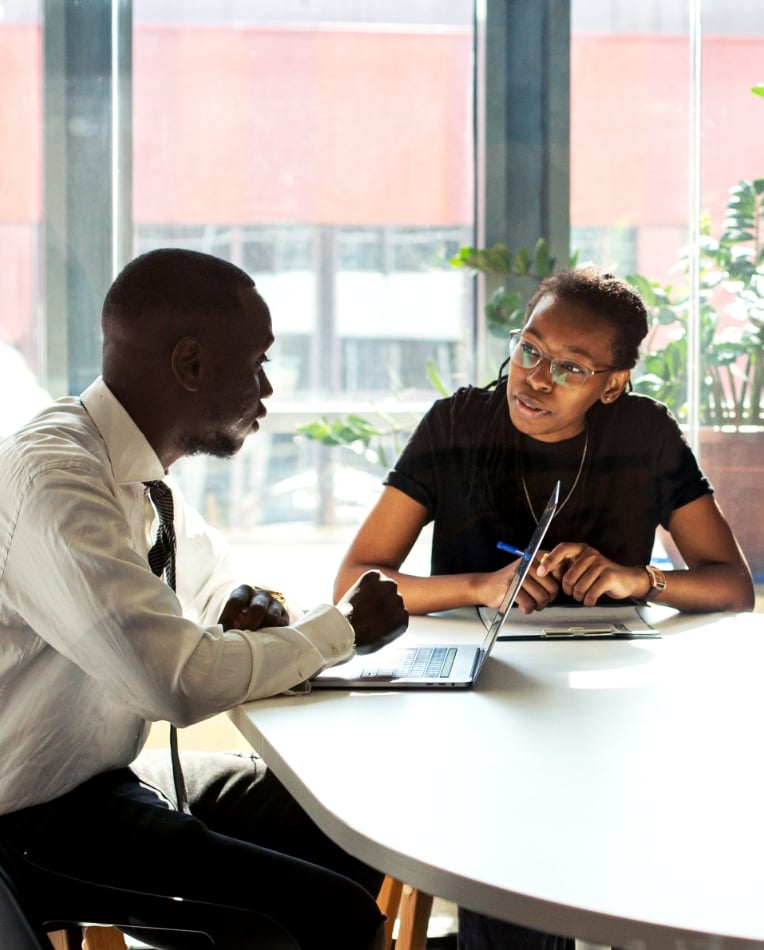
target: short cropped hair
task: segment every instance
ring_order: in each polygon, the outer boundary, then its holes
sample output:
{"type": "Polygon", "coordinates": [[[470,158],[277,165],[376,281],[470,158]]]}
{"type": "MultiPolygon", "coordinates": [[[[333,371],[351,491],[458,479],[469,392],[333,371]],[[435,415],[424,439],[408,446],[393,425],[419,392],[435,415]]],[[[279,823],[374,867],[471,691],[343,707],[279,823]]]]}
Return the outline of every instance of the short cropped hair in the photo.
{"type": "Polygon", "coordinates": [[[173,323],[178,319],[190,317],[200,319],[238,314],[243,309],[239,294],[242,289],[254,288],[254,282],[248,274],[232,263],[205,253],[187,249],[163,248],[144,253],[127,264],[114,281],[106,295],[102,311],[102,324],[105,336],[108,331],[123,332],[128,328],[124,324],[160,319],[173,323]]]}
{"type": "Polygon", "coordinates": [[[559,272],[543,280],[528,303],[526,310],[526,323],[541,298],[551,295],[557,299],[578,305],[601,317],[610,324],[614,332],[612,348],[614,369],[632,369],[639,359],[639,347],[648,331],[648,316],[643,300],[637,291],[626,281],[592,266],[588,266],[559,272]]]}

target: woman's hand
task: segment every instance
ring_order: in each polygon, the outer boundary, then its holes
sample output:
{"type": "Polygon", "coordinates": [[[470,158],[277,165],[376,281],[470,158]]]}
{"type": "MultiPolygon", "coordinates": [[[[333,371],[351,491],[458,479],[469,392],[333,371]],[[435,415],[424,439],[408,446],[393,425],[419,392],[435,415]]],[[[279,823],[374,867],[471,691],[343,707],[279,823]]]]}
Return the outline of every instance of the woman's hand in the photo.
{"type": "MultiPolygon", "coordinates": [[[[540,552],[535,559],[516,598],[516,603],[521,612],[527,614],[543,609],[556,597],[560,586],[557,578],[551,573],[539,574],[538,569],[544,553],[540,552]]],[[[517,559],[498,571],[481,575],[476,602],[495,608],[499,607],[514,573],[521,565],[521,560],[517,559]]]]}
{"type": "Polygon", "coordinates": [[[554,577],[567,595],[589,607],[594,606],[602,596],[607,595],[615,599],[642,598],[647,594],[651,586],[650,578],[643,566],[625,567],[610,560],[589,545],[578,543],[561,543],[541,558],[537,571],[539,578],[554,577]]]}

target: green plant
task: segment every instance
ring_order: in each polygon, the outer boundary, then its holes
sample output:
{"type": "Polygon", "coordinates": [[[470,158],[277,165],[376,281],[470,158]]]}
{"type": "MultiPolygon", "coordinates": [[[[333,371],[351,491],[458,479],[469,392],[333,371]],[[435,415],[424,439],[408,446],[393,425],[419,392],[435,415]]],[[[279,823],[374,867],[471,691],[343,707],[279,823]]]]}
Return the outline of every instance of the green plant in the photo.
{"type": "MultiPolygon", "coordinates": [[[[742,180],[731,188],[721,237],[713,238],[708,217],[702,223],[698,280],[700,313],[699,340],[701,375],[700,422],[705,425],[741,427],[762,425],[764,385],[764,179],[742,180]]],[[[651,314],[651,327],[642,364],[643,373],[635,378],[635,389],[664,401],[681,420],[687,416],[687,394],[689,293],[686,286],[663,286],[637,274],[628,278],[641,293],[651,314]]],[[[686,277],[690,269],[687,251],[680,253],[680,268],[686,277]]]]}
{"type": "MultiPolygon", "coordinates": [[[[550,256],[547,241],[539,237],[532,250],[525,246],[512,253],[504,243],[498,243],[486,248],[462,247],[449,263],[456,267],[467,267],[486,276],[497,278],[502,282],[493,291],[484,308],[486,323],[491,333],[505,339],[509,331],[521,327],[524,318],[529,286],[533,289],[540,280],[553,274],[557,260],[550,256]],[[534,283],[520,289],[509,286],[518,278],[530,278],[534,283]]],[[[568,267],[575,266],[578,256],[577,251],[570,259],[568,267]]]]}
{"type": "MultiPolygon", "coordinates": [[[[700,423],[724,428],[759,427],[764,423],[764,177],[752,180],[741,180],[731,188],[720,236],[714,239],[710,219],[706,215],[701,224],[698,273],[699,307],[698,347],[701,367],[700,423]]],[[[686,286],[665,286],[634,274],[629,279],[641,293],[651,314],[651,327],[642,364],[643,373],[635,378],[635,388],[665,402],[681,420],[687,417],[689,291],[686,286]]],[[[690,269],[690,257],[685,249],[679,254],[679,270],[687,279],[690,269]]],[[[752,86],[752,94],[764,98],[764,83],[752,86]]]]}
{"type": "MultiPolygon", "coordinates": [[[[388,456],[387,448],[390,444],[396,456],[401,452],[403,438],[407,437],[419,420],[419,416],[413,414],[399,419],[380,409],[374,409],[378,422],[355,413],[330,420],[326,415],[299,426],[297,430],[299,435],[327,446],[342,446],[362,455],[368,460],[386,469],[392,461],[388,456]]],[[[426,363],[426,375],[434,390],[442,396],[450,394],[432,360],[426,363]]]]}

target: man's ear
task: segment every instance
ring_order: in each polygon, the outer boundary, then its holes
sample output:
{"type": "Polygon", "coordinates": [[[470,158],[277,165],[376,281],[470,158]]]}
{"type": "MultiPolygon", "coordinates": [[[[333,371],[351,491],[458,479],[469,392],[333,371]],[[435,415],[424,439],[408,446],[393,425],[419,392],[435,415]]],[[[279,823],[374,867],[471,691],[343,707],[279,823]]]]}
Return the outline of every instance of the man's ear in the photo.
{"type": "Polygon", "coordinates": [[[196,392],[201,384],[204,368],[204,350],[202,345],[195,337],[183,337],[175,345],[171,354],[171,365],[173,374],[181,387],[190,392],[196,392]]]}
{"type": "Polygon", "coordinates": [[[605,387],[600,397],[601,401],[606,404],[614,402],[622,393],[627,386],[630,376],[630,370],[621,370],[611,374],[605,387]]]}

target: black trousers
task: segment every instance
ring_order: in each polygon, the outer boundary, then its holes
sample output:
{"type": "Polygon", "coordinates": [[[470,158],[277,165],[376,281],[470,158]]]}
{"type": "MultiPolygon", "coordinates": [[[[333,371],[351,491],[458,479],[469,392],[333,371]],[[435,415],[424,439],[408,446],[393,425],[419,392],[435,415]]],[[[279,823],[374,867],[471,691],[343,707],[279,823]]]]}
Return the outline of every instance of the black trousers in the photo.
{"type": "MultiPolygon", "coordinates": [[[[83,892],[78,907],[87,906],[88,882],[96,881],[118,887],[206,902],[210,909],[206,928],[218,948],[243,947],[251,912],[266,915],[290,933],[302,950],[321,949],[331,945],[340,950],[365,950],[379,940],[383,920],[374,900],[383,876],[344,852],[319,830],[257,756],[181,752],[191,815],[180,813],[173,806],[172,776],[168,752],[144,752],[131,767],[102,774],[56,800],[0,817],[0,834],[6,847],[28,856],[36,868],[49,869],[81,879],[83,892]]],[[[27,883],[42,919],[49,919],[45,902],[55,903],[61,897],[46,891],[46,878],[37,871],[27,883]]],[[[173,950],[210,945],[186,937],[152,936],[152,945],[173,950]]],[[[15,870],[24,873],[24,861],[15,870]]]]}
{"type": "Polygon", "coordinates": [[[458,944],[459,950],[575,950],[575,940],[559,936],[548,935],[542,932],[459,908],[459,921],[458,944]]]}

